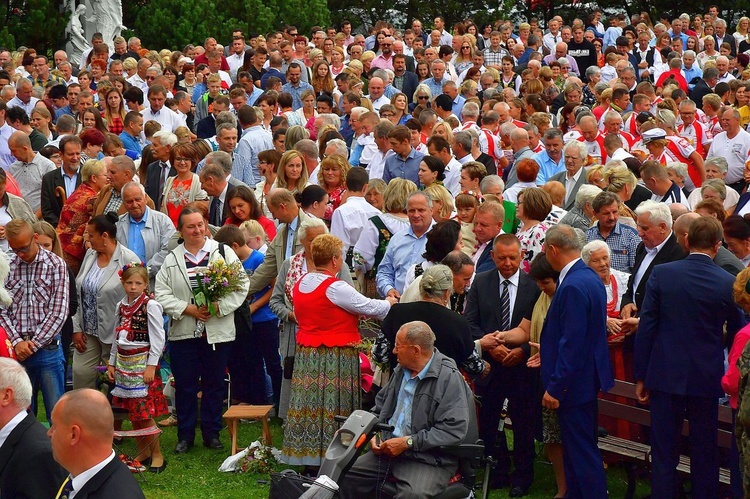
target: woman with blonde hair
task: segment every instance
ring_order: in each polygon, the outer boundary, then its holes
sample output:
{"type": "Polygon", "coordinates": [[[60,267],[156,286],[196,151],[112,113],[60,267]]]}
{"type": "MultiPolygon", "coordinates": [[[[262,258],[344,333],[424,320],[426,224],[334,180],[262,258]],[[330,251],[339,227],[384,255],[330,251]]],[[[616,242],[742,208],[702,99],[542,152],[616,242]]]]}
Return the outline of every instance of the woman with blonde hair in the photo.
{"type": "Polygon", "coordinates": [[[330,223],[332,217],[333,211],[339,207],[346,189],[346,176],[351,167],[344,156],[334,154],[325,158],[321,161],[317,178],[318,184],[325,189],[329,196],[329,200],[323,217],[326,222],[330,223]]]}
{"type": "Polygon", "coordinates": [[[614,161],[608,163],[602,174],[602,180],[606,184],[606,190],[615,193],[620,199],[620,221],[625,222],[629,218],[632,222],[627,224],[634,226],[637,216],[633,210],[628,207],[625,203],[629,201],[635,192],[639,189],[649,191],[644,187],[640,186],[637,179],[624,163],[613,165],[614,161]]]}
{"type": "Polygon", "coordinates": [[[472,67],[473,63],[472,60],[476,47],[472,42],[470,37],[463,36],[460,48],[453,62],[455,67],[456,73],[460,75],[464,71],[472,67]]]}
{"type": "Polygon", "coordinates": [[[336,46],[333,49],[331,56],[330,73],[334,78],[344,71],[345,66],[344,62],[345,58],[345,53],[342,47],[336,46]]]}
{"type": "Polygon", "coordinates": [[[478,85],[476,81],[467,77],[460,85],[459,90],[460,95],[466,99],[472,98],[477,96],[478,90],[478,85]]]}
{"type": "Polygon", "coordinates": [[[372,62],[376,56],[375,52],[369,50],[364,52],[360,58],[360,62],[362,63],[363,69],[363,75],[368,75],[370,68],[372,62]]]}
{"type": "Polygon", "coordinates": [[[454,199],[450,192],[442,185],[434,183],[424,189],[424,192],[429,196],[433,203],[432,212],[432,217],[435,222],[439,222],[452,219],[455,213],[454,199]]]}
{"type": "Polygon", "coordinates": [[[282,155],[277,170],[277,176],[274,187],[283,188],[288,190],[293,193],[302,191],[306,186],[311,184],[308,180],[308,173],[305,165],[304,158],[300,152],[293,150],[289,150],[282,155]]]}
{"type": "Polygon", "coordinates": [[[288,128],[285,136],[284,145],[286,151],[290,151],[293,150],[296,143],[303,139],[310,139],[310,132],[304,126],[300,125],[296,125],[288,128]]]}
{"type": "Polygon", "coordinates": [[[53,121],[52,116],[48,109],[44,106],[39,105],[32,110],[30,116],[30,123],[32,127],[46,137],[50,141],[57,137],[56,131],[52,121],[53,121]]]}
{"type": "Polygon", "coordinates": [[[107,124],[110,133],[119,134],[123,132],[124,128],[124,119],[126,114],[123,97],[119,90],[115,88],[111,88],[106,92],[105,101],[102,107],[104,108],[103,116],[107,124]]]}
{"type": "Polygon", "coordinates": [[[452,127],[448,125],[448,123],[444,121],[440,121],[435,124],[432,129],[430,137],[437,136],[445,138],[451,145],[453,142],[453,134],[452,127]]]}

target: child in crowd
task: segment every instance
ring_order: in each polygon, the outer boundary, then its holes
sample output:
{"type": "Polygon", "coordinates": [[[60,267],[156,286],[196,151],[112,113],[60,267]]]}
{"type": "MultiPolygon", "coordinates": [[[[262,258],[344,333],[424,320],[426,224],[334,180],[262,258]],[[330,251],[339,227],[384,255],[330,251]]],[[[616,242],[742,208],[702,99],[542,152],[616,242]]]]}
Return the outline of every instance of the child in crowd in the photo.
{"type": "Polygon", "coordinates": [[[267,242],[267,236],[265,231],[259,222],[251,219],[244,222],[239,226],[245,238],[246,244],[252,249],[264,255],[268,249],[267,242]]]}
{"type": "MultiPolygon", "coordinates": [[[[127,296],[120,302],[117,311],[115,338],[111,350],[108,368],[108,376],[110,381],[115,383],[112,402],[113,406],[127,409],[134,429],[148,428],[155,425],[154,418],[169,413],[167,403],[163,393],[163,386],[158,368],[161,355],[165,345],[165,337],[162,306],[148,295],[149,275],[143,263],[131,262],[120,271],[122,284],[127,296]]],[[[152,436],[144,449],[139,448],[140,454],[128,465],[137,470],[143,470],[150,460],[150,472],[161,473],[166,467],[166,462],[160,448],[159,436],[152,436]]]]}
{"type": "MultiPolygon", "coordinates": [[[[252,296],[250,300],[241,305],[245,310],[239,309],[235,311],[236,340],[229,359],[229,369],[232,379],[241,380],[241,383],[234,383],[232,389],[232,398],[240,403],[261,404],[267,403],[267,392],[265,388],[266,372],[270,375],[273,394],[273,401],[277,411],[281,385],[282,370],[278,352],[279,346],[278,319],[268,306],[272,291],[271,285],[252,296]],[[251,324],[242,323],[250,319],[251,324]]],[[[245,234],[242,229],[232,225],[228,225],[221,228],[215,235],[215,240],[231,248],[240,260],[249,277],[264,262],[264,255],[247,244],[245,234]]],[[[251,220],[260,227],[260,233],[265,238],[265,232],[257,221],[251,220]]],[[[258,235],[253,236],[254,243],[258,245],[258,235]]]]}
{"type": "Polygon", "coordinates": [[[464,245],[462,251],[471,257],[476,243],[476,238],[473,232],[474,223],[474,219],[479,202],[479,198],[473,194],[466,193],[462,193],[456,196],[455,201],[456,210],[457,214],[456,218],[461,224],[461,231],[462,241],[464,245]]]}

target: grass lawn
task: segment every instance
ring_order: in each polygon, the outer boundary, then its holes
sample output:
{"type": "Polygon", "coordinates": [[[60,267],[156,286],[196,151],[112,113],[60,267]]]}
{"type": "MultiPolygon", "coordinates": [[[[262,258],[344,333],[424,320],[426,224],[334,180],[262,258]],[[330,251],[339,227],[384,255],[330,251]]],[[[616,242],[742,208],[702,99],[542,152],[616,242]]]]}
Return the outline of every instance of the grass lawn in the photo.
{"type": "MultiPolygon", "coordinates": [[[[147,499],[251,499],[268,497],[270,480],[268,475],[224,473],[218,471],[219,466],[229,454],[230,442],[226,427],[221,433],[220,437],[225,446],[225,451],[215,451],[202,447],[199,429],[196,435],[196,445],[187,454],[175,455],[173,449],[177,441],[177,427],[169,427],[161,434],[161,446],[168,464],[166,470],[161,474],[143,473],[142,477],[136,475],[147,499]]],[[[534,499],[540,498],[548,499],[554,497],[556,488],[552,465],[538,457],[535,463],[535,480],[528,497],[534,499]]],[[[618,466],[612,466],[607,471],[609,493],[612,498],[623,498],[628,485],[625,470],[618,466]]],[[[238,447],[242,448],[261,438],[261,422],[249,422],[239,424],[238,447]]],[[[273,419],[270,425],[274,447],[281,448],[283,440],[283,431],[279,419],[273,419]]],[[[650,486],[646,481],[639,480],[636,491],[636,498],[650,494],[650,486]]],[[[119,449],[132,454],[136,446],[132,439],[128,439],[119,449]]],[[[498,491],[491,491],[490,499],[508,498],[508,488],[498,491]]],[[[41,395],[38,400],[40,420],[46,423],[41,395]]],[[[508,441],[512,444],[512,432],[508,431],[508,441]]],[[[290,466],[279,465],[277,470],[284,470],[290,466]]],[[[129,423],[125,422],[124,429],[130,429],[129,423]]]]}
{"type": "MultiPolygon", "coordinates": [[[[222,451],[211,451],[201,446],[199,432],[196,439],[197,445],[186,454],[177,456],[172,451],[176,441],[176,428],[166,428],[162,435],[161,442],[168,465],[166,471],[159,475],[144,473],[146,482],[140,482],[145,494],[150,499],[175,499],[179,498],[224,499],[267,498],[269,491],[268,476],[245,474],[221,473],[217,471],[223,460],[228,456],[229,438],[225,430],[220,437],[228,450],[222,451]]],[[[556,489],[552,466],[538,458],[535,466],[536,478],[529,497],[549,499],[555,495],[556,489]]],[[[608,469],[607,474],[609,485],[610,496],[614,498],[624,497],[627,482],[624,470],[616,466],[608,469]]],[[[261,429],[260,423],[240,423],[239,428],[238,445],[247,445],[260,437],[261,429]]],[[[273,420],[271,427],[272,435],[275,446],[280,448],[283,438],[283,432],[278,420],[273,420]]],[[[636,496],[644,496],[650,493],[648,483],[638,483],[636,496]]],[[[508,498],[508,489],[500,491],[494,491],[489,495],[493,498],[508,498]]],[[[131,443],[124,446],[125,450],[132,450],[135,446],[131,443]]],[[[280,464],[279,470],[288,468],[280,464]]]]}

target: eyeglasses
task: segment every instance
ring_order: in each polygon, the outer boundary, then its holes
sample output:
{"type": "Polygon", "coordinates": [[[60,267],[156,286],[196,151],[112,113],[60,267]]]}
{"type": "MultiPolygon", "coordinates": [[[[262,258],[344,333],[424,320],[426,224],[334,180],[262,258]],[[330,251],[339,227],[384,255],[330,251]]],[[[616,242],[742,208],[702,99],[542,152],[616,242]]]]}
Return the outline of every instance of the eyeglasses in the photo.
{"type": "Polygon", "coordinates": [[[472,47],[468,46],[462,46],[461,49],[469,49],[472,47]]]}
{"type": "Polygon", "coordinates": [[[11,247],[11,249],[14,253],[19,254],[23,254],[28,253],[31,249],[34,243],[34,242],[33,238],[27,245],[20,248],[15,248],[11,247]]]}
{"type": "Polygon", "coordinates": [[[387,118],[392,117],[395,115],[391,113],[383,113],[379,116],[381,116],[381,118],[387,118]]]}
{"type": "Polygon", "coordinates": [[[385,47],[389,47],[393,45],[389,43],[388,43],[381,43],[380,46],[385,47]]]}
{"type": "Polygon", "coordinates": [[[176,157],[175,159],[175,163],[190,163],[192,160],[189,158],[180,157],[176,157]]]}
{"type": "Polygon", "coordinates": [[[428,100],[428,96],[422,95],[417,97],[418,100],[428,100]]]}

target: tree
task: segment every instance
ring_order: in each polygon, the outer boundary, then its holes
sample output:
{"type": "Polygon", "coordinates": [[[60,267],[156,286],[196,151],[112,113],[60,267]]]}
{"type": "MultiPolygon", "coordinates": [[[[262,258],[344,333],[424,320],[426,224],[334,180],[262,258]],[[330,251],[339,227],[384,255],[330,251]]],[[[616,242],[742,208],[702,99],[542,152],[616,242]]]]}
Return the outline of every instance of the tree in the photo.
{"type": "Polygon", "coordinates": [[[39,54],[47,54],[64,45],[65,39],[65,30],[69,17],[67,12],[61,13],[62,7],[58,0],[2,0],[0,4],[0,20],[3,26],[0,32],[0,44],[9,47],[16,47],[22,45],[35,48],[39,54]]]}

